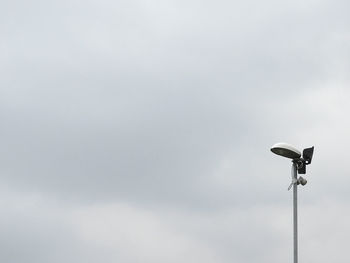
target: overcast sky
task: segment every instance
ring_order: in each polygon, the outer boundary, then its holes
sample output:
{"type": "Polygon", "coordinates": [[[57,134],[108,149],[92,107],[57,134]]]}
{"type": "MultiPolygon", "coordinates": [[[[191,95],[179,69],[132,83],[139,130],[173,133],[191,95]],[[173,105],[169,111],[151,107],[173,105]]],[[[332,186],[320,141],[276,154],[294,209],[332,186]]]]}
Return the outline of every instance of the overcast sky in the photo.
{"type": "Polygon", "coordinates": [[[133,0],[61,0],[43,1],[3,0],[0,5],[0,260],[7,263],[74,263],[78,262],[163,263],[264,263],[292,261],[292,192],[286,191],[290,181],[290,161],[272,154],[269,149],[275,142],[288,142],[301,149],[315,145],[314,161],[307,169],[308,185],[299,188],[299,224],[300,262],[349,263],[348,242],[350,235],[350,193],[349,189],[350,105],[350,6],[348,1],[312,0],[263,1],[133,0]]]}

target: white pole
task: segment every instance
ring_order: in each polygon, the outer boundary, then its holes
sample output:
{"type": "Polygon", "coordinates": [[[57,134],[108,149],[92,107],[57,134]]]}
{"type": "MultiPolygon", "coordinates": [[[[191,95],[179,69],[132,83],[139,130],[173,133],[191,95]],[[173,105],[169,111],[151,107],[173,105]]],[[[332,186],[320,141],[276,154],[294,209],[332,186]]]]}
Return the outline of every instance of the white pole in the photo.
{"type": "Polygon", "coordinates": [[[298,229],[297,202],[297,167],[295,163],[293,163],[293,177],[294,181],[293,188],[293,237],[294,259],[294,263],[298,263],[298,229]]]}

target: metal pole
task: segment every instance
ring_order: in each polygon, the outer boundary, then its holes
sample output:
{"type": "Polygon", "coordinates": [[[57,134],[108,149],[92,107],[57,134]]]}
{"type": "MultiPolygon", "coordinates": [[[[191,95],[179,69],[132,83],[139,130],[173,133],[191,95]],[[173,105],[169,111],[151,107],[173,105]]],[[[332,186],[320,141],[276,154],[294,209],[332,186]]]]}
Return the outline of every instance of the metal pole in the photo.
{"type": "Polygon", "coordinates": [[[298,225],[297,206],[297,187],[298,185],[296,179],[297,181],[297,167],[295,163],[293,163],[293,178],[295,183],[293,185],[293,233],[294,231],[293,236],[294,259],[294,263],[298,263],[298,225]]]}

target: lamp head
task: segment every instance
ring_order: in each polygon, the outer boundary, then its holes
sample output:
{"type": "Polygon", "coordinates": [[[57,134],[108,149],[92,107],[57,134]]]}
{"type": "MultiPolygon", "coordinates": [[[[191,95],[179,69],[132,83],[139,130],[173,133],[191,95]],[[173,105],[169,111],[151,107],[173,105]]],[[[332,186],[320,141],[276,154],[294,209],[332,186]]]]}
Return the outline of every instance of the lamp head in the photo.
{"type": "Polygon", "coordinates": [[[271,147],[271,151],[276,154],[287,158],[293,159],[297,159],[301,157],[301,152],[291,145],[286,143],[276,143],[271,147]]]}

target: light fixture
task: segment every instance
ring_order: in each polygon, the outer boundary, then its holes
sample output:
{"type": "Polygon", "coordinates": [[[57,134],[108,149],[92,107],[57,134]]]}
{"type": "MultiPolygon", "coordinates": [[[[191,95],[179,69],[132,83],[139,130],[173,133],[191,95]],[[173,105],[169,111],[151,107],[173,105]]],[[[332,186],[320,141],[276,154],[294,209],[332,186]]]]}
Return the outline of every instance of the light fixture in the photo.
{"type": "Polygon", "coordinates": [[[298,179],[297,174],[306,174],[306,165],[310,164],[312,160],[314,149],[314,147],[307,148],[303,150],[303,154],[297,149],[291,145],[286,143],[276,143],[271,147],[271,151],[276,154],[287,158],[292,159],[292,181],[288,189],[289,190],[293,185],[293,253],[294,263],[298,263],[298,233],[297,210],[297,186],[300,184],[304,186],[307,182],[307,180],[300,176],[298,179]]]}

